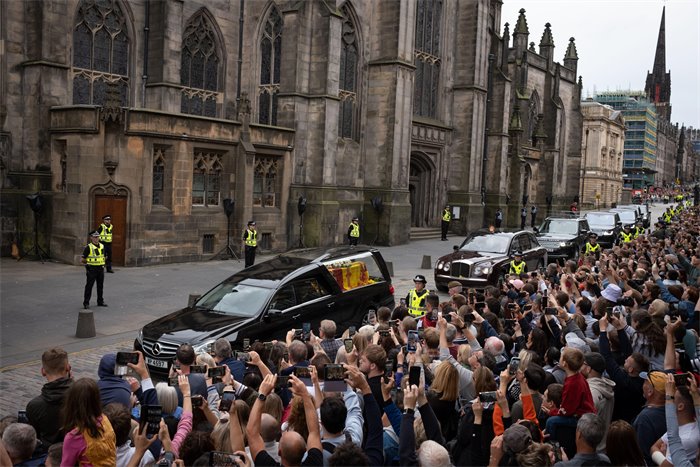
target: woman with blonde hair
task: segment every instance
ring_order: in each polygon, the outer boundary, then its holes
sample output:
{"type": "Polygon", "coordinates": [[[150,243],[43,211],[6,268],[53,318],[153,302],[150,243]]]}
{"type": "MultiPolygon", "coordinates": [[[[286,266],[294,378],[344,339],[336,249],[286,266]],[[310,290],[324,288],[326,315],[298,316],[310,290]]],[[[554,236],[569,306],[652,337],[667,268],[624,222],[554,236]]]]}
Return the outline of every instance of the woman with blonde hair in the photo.
{"type": "Polygon", "coordinates": [[[441,429],[445,440],[451,440],[457,434],[458,414],[455,408],[459,393],[459,374],[456,368],[448,361],[443,361],[437,367],[434,372],[434,377],[431,385],[426,395],[428,401],[436,416],[441,423],[441,429]]]}
{"type": "Polygon", "coordinates": [[[281,398],[274,392],[267,396],[263,410],[263,413],[267,413],[273,417],[279,422],[281,423],[284,411],[283,404],[281,398]]]}

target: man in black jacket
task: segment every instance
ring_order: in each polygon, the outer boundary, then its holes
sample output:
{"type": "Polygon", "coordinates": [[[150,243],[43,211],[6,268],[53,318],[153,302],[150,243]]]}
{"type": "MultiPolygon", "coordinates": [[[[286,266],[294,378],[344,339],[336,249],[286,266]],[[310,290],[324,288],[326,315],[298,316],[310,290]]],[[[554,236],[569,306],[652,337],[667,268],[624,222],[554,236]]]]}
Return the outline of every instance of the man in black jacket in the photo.
{"type": "Polygon", "coordinates": [[[64,434],[61,429],[60,412],[65,394],[73,382],[67,353],[62,348],[52,348],[42,353],[42,364],[41,373],[48,382],[42,386],[41,394],[30,401],[26,408],[29,423],[33,426],[42,445],[48,448],[51,444],[62,441],[64,434]]]}

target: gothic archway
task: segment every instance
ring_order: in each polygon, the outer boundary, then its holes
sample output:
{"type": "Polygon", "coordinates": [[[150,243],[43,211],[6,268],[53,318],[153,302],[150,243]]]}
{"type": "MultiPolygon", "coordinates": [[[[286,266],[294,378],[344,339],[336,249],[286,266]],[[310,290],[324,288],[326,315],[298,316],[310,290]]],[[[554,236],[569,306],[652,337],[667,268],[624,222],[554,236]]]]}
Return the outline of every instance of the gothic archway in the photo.
{"type": "Polygon", "coordinates": [[[410,160],[409,185],[409,192],[411,207],[411,227],[425,227],[431,225],[438,208],[435,204],[436,200],[437,192],[435,184],[435,176],[436,170],[433,162],[425,153],[419,152],[412,152],[410,160]]]}

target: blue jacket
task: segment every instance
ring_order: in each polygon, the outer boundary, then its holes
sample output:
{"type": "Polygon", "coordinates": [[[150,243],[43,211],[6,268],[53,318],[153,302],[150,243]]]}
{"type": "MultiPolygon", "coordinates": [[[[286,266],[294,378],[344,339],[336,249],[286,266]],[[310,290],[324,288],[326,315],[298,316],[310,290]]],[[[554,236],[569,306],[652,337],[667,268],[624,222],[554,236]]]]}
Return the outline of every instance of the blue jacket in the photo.
{"type": "Polygon", "coordinates": [[[123,379],[119,376],[114,376],[114,370],[116,362],[116,354],[111,353],[103,356],[98,367],[98,373],[99,379],[97,383],[100,391],[100,398],[103,407],[110,403],[115,402],[123,404],[127,409],[131,409],[131,388],[128,382],[123,379]]]}

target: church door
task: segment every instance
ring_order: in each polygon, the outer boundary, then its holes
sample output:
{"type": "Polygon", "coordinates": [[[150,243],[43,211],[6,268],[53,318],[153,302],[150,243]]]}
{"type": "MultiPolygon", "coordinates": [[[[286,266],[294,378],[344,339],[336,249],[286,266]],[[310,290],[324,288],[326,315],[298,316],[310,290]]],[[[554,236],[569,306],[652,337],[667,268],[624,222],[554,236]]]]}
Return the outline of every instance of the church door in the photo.
{"type": "Polygon", "coordinates": [[[411,227],[423,227],[430,226],[431,222],[434,218],[434,212],[437,208],[435,205],[436,194],[433,186],[434,171],[430,160],[424,153],[413,153],[411,156],[409,178],[409,197],[411,205],[411,227]]]}
{"type": "Polygon", "coordinates": [[[112,252],[112,261],[115,266],[123,266],[125,262],[126,229],[127,227],[127,197],[114,195],[95,195],[94,214],[93,224],[96,229],[102,222],[102,217],[107,214],[111,214],[113,229],[112,252]]]}

